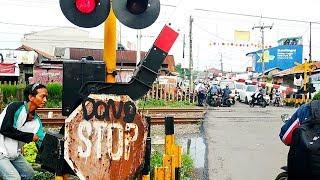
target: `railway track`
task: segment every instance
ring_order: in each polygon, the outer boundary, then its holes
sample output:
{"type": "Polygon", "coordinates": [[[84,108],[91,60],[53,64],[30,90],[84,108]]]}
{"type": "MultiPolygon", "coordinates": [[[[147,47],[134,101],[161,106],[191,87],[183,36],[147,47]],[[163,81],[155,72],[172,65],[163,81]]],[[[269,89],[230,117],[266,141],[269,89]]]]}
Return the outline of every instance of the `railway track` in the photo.
{"type": "MultiPolygon", "coordinates": [[[[174,116],[174,123],[177,124],[192,124],[201,122],[202,118],[203,120],[206,112],[205,109],[195,108],[188,108],[180,109],[176,108],[172,109],[148,108],[144,108],[146,109],[139,109],[143,113],[142,114],[151,116],[151,124],[153,125],[160,124],[164,124],[164,117],[167,116],[174,116]]],[[[37,112],[41,118],[45,126],[61,126],[64,124],[66,117],[61,115],[61,108],[42,108],[37,110],[37,112]]]]}

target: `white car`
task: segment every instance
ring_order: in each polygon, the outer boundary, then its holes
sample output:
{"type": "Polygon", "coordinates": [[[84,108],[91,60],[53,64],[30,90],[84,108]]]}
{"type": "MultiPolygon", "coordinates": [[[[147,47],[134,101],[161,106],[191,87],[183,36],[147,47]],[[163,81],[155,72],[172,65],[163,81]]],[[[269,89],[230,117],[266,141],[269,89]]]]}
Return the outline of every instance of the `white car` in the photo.
{"type": "MultiPolygon", "coordinates": [[[[251,102],[252,98],[251,96],[257,91],[258,87],[259,86],[253,85],[246,85],[243,90],[239,92],[239,99],[242,103],[243,102],[247,104],[250,100],[251,102]]],[[[264,95],[264,99],[266,100],[267,104],[268,106],[270,102],[270,97],[268,95],[264,95]]]]}
{"type": "Polygon", "coordinates": [[[247,86],[243,83],[236,82],[235,85],[235,93],[237,100],[240,100],[240,94],[239,96],[240,92],[244,91],[244,87],[247,86]]]}

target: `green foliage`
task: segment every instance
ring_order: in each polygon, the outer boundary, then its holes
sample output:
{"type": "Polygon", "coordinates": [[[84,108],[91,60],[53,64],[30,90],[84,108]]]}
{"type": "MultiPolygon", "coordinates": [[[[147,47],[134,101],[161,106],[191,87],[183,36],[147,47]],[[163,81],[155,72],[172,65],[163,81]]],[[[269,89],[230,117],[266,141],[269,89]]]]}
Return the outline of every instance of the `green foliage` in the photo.
{"type": "Polygon", "coordinates": [[[0,88],[3,94],[3,100],[5,104],[8,104],[14,101],[17,101],[18,100],[17,95],[17,93],[20,89],[22,92],[25,87],[25,85],[23,84],[14,85],[8,84],[0,84],[0,88]]]}
{"type": "MultiPolygon", "coordinates": [[[[194,165],[193,161],[190,155],[186,154],[183,154],[182,157],[181,177],[181,179],[186,179],[184,180],[191,179],[193,175],[194,165]]],[[[154,177],[154,171],[155,167],[160,167],[162,166],[162,162],[163,156],[160,152],[156,151],[153,151],[151,155],[151,177],[154,177]]]]}
{"type": "Polygon", "coordinates": [[[37,153],[38,151],[35,143],[33,142],[32,142],[25,144],[23,147],[23,151],[22,153],[25,158],[30,164],[34,164],[36,159],[37,153]]]}
{"type": "Polygon", "coordinates": [[[151,99],[145,100],[141,99],[140,101],[139,99],[138,106],[140,108],[153,108],[160,107],[177,108],[183,108],[195,106],[195,103],[191,103],[188,101],[171,101],[159,100],[151,99]]]}
{"type": "Polygon", "coordinates": [[[313,96],[313,100],[320,100],[320,91],[319,91],[313,96]]]}
{"type": "Polygon", "coordinates": [[[62,100],[62,85],[59,83],[49,83],[46,85],[48,92],[48,97],[49,101],[51,98],[51,100],[60,101],[62,100]]]}
{"type": "Polygon", "coordinates": [[[190,72],[188,68],[182,68],[182,66],[180,62],[179,65],[178,63],[175,67],[177,73],[178,72],[180,76],[183,76],[184,75],[188,77],[190,76],[190,72]]]}
{"type": "Polygon", "coordinates": [[[161,153],[157,151],[153,151],[151,154],[151,165],[150,176],[153,177],[154,177],[154,173],[155,167],[161,167],[162,165],[162,157],[163,157],[161,153]]]}
{"type": "Polygon", "coordinates": [[[190,155],[186,154],[183,154],[182,157],[182,162],[181,175],[182,179],[190,179],[192,177],[194,168],[194,163],[190,155]]]}
{"type": "Polygon", "coordinates": [[[165,101],[163,100],[157,100],[153,99],[143,100],[142,99],[138,101],[138,107],[141,108],[145,108],[156,107],[160,107],[165,106],[165,101]]]}
{"type": "Polygon", "coordinates": [[[31,179],[36,180],[50,180],[54,179],[55,175],[54,177],[54,174],[51,173],[46,171],[44,172],[39,171],[35,171],[35,174],[33,178],[31,179]]]}
{"type": "Polygon", "coordinates": [[[52,108],[62,107],[62,90],[63,86],[59,83],[49,83],[46,85],[48,92],[48,100],[45,107],[52,108]]]}
{"type": "MultiPolygon", "coordinates": [[[[14,85],[4,84],[0,84],[0,89],[3,93],[3,100],[5,105],[9,104],[11,102],[21,100],[23,99],[23,94],[21,98],[18,98],[18,92],[23,92],[25,85],[23,84],[14,85]]],[[[48,96],[47,107],[51,108],[60,107],[62,106],[62,85],[58,83],[50,83],[46,85],[48,92],[48,96]]]]}

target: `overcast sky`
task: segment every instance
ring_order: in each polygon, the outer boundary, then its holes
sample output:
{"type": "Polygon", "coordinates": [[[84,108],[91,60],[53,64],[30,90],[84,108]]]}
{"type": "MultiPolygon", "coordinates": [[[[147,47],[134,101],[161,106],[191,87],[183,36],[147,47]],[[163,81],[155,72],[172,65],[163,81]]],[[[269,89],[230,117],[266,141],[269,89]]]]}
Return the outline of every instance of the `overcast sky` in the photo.
{"type": "MultiPolygon", "coordinates": [[[[180,35],[170,53],[173,54],[177,63],[182,63],[184,67],[188,67],[189,61],[189,17],[192,16],[194,20],[193,25],[193,51],[194,67],[197,69],[204,69],[212,67],[220,68],[220,62],[221,54],[225,70],[240,71],[244,71],[245,67],[249,65],[249,58],[245,56],[246,53],[258,50],[255,46],[243,47],[213,45],[214,42],[225,43],[239,43],[234,40],[234,31],[239,30],[250,31],[250,41],[245,43],[253,44],[257,44],[261,42],[261,34],[258,29],[252,30],[253,25],[273,25],[273,29],[265,31],[265,44],[275,46],[279,38],[294,36],[303,36],[304,56],[307,59],[309,50],[309,23],[298,22],[237,15],[231,13],[243,14],[266,17],[317,22],[320,22],[320,17],[319,13],[320,1],[314,0],[295,1],[289,0],[270,0],[266,1],[248,0],[225,0],[221,1],[207,0],[160,0],[161,5],[161,11],[159,17],[155,23],[142,31],[142,50],[147,51],[151,46],[154,40],[159,33],[164,24],[171,23],[172,28],[179,30],[180,35]],[[182,47],[184,33],[186,37],[186,55],[184,59],[182,57],[182,47]],[[227,12],[232,14],[218,13],[217,11],[227,12]]],[[[0,19],[0,48],[17,48],[20,44],[20,40],[23,34],[57,27],[58,26],[68,26],[75,27],[63,15],[60,9],[59,0],[0,0],[1,4],[0,19]]],[[[316,60],[320,59],[320,24],[313,23],[312,26],[312,59],[316,60]]],[[[130,29],[118,23],[118,33],[121,29],[122,40],[136,42],[136,30],[130,29]]],[[[103,38],[103,25],[96,28],[84,29],[90,32],[90,36],[97,38],[103,38]]]]}

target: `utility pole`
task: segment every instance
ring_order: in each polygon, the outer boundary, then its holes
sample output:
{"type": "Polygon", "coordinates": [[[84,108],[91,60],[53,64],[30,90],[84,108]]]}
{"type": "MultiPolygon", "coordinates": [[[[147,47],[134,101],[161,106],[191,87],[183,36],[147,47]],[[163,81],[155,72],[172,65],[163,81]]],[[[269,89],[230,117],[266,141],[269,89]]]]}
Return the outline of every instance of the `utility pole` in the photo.
{"type": "MultiPolygon", "coordinates": [[[[182,51],[183,49],[182,56],[183,62],[185,62],[185,48],[186,44],[185,39],[185,34],[183,34],[183,47],[182,51]]],[[[181,63],[181,67],[183,71],[183,80],[185,80],[186,79],[185,68],[182,68],[182,64],[181,63]]]]}
{"type": "MultiPolygon", "coordinates": [[[[308,64],[311,63],[312,59],[311,52],[312,45],[311,42],[312,44],[311,37],[311,27],[312,23],[310,21],[309,23],[309,35],[310,33],[309,38],[309,60],[308,64]]],[[[307,80],[309,84],[310,87],[311,83],[311,77],[312,73],[310,70],[309,75],[307,80]]],[[[311,92],[309,92],[309,99],[311,99],[311,92]]],[[[306,88],[303,89],[306,90],[306,88]]],[[[306,67],[306,64],[305,65],[306,67]]],[[[306,75],[305,76],[306,78],[306,75]]]]}
{"type": "Polygon", "coordinates": [[[193,70],[193,64],[192,49],[193,44],[192,43],[192,26],[193,20],[192,16],[190,16],[189,23],[189,30],[190,28],[189,33],[189,65],[190,77],[189,81],[190,79],[189,86],[190,92],[193,91],[193,76],[192,78],[193,74],[192,72],[193,70]]]}
{"type": "Polygon", "coordinates": [[[222,57],[222,53],[220,53],[220,65],[222,76],[223,74],[223,64],[222,57]]]}
{"type": "Polygon", "coordinates": [[[253,26],[252,30],[256,29],[256,28],[260,29],[261,35],[262,33],[261,37],[262,51],[261,59],[262,65],[262,78],[264,82],[265,80],[265,69],[264,54],[264,32],[265,28],[269,28],[271,30],[273,26],[274,25],[269,26],[265,26],[264,24],[261,26],[253,26]]]}
{"type": "Polygon", "coordinates": [[[312,56],[311,58],[311,24],[312,24],[310,21],[309,26],[309,35],[310,33],[309,40],[309,62],[311,62],[312,58],[311,60],[312,56]]]}

